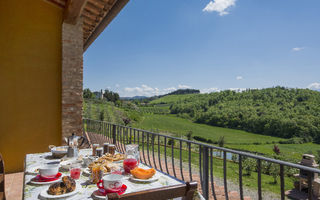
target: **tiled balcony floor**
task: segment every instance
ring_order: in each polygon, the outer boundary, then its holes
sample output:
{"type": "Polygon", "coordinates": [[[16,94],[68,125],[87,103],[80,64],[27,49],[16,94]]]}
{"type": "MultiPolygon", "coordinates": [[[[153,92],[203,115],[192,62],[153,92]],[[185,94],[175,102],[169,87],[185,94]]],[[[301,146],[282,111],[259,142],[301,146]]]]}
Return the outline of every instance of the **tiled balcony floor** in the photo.
{"type": "Polygon", "coordinates": [[[6,198],[9,200],[20,200],[22,199],[23,181],[24,172],[20,172],[18,173],[5,174],[5,184],[6,198]]]}

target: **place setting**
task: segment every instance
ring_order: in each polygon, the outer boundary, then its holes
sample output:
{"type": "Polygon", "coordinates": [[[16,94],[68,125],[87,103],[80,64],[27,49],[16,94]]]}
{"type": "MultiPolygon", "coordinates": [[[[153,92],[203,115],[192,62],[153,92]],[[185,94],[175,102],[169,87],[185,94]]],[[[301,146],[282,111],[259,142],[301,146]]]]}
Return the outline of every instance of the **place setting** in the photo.
{"type": "Polygon", "coordinates": [[[123,178],[123,176],[119,174],[109,174],[105,176],[97,183],[97,187],[98,189],[93,192],[92,196],[95,198],[101,199],[105,199],[107,194],[114,193],[120,195],[124,194],[127,189],[127,185],[123,184],[122,180],[123,178]]]}
{"type": "Polygon", "coordinates": [[[44,185],[54,183],[60,181],[60,179],[62,175],[59,171],[59,165],[55,164],[47,164],[42,166],[41,166],[37,169],[38,171],[38,173],[34,172],[35,177],[30,180],[31,185],[32,184],[39,185],[44,185]]]}
{"type": "Polygon", "coordinates": [[[27,167],[26,173],[28,174],[27,184],[34,187],[33,190],[38,192],[39,199],[80,199],[84,198],[101,199],[106,199],[106,195],[122,195],[146,188],[152,188],[156,186],[152,184],[157,182],[160,176],[160,172],[141,163],[140,162],[139,144],[132,144],[124,145],[125,149],[124,154],[117,152],[114,144],[104,143],[102,147],[97,144],[93,144],[91,149],[78,149],[78,138],[74,136],[70,136],[66,141],[68,141],[66,154],[64,150],[66,146],[56,147],[50,147],[51,153],[51,157],[60,157],[58,162],[50,159],[40,160],[27,167]],[[64,152],[57,155],[60,150],[64,152]],[[60,154],[65,154],[64,157],[60,154]]]}

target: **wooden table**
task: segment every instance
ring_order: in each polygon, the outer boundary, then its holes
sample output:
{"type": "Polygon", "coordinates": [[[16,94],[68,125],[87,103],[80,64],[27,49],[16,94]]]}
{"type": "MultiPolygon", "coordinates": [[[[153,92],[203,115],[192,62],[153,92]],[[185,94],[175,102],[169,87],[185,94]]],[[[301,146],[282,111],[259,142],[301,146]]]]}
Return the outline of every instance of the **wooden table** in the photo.
{"type": "MultiPolygon", "coordinates": [[[[182,193],[180,194],[184,194],[188,192],[188,188],[193,190],[197,186],[193,183],[190,187],[185,185],[187,184],[164,173],[157,171],[159,178],[157,181],[150,183],[139,183],[133,182],[129,179],[129,175],[124,177],[123,182],[127,187],[127,191],[120,197],[126,199],[135,199],[134,196],[137,195],[145,195],[153,193],[159,197],[159,194],[164,194],[163,190],[171,191],[172,195],[182,193]]],[[[46,190],[50,185],[37,185],[30,183],[30,180],[36,176],[28,173],[31,169],[42,165],[47,163],[56,161],[60,161],[60,159],[51,159],[51,152],[46,152],[48,153],[27,154],[25,160],[25,171],[24,188],[23,199],[27,200],[44,199],[39,195],[41,191],[46,190]]],[[[73,196],[68,198],[73,200],[88,199],[98,199],[93,197],[93,192],[99,188],[94,184],[88,184],[89,177],[82,172],[80,179],[75,181],[82,186],[81,187],[80,192],[73,196]]],[[[83,156],[91,154],[91,149],[84,149],[79,151],[79,155],[83,155],[83,156]]],[[[70,175],[70,172],[60,172],[64,175],[70,175]]],[[[147,167],[144,164],[139,164],[143,167],[147,167]]],[[[201,198],[201,195],[198,196],[201,198]]]]}

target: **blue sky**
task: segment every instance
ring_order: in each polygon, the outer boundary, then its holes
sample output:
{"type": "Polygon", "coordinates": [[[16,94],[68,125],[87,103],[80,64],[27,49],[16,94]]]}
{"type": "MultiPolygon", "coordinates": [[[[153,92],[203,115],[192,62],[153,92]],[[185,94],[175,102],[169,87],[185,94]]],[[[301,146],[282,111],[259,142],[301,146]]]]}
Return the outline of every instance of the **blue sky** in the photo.
{"type": "Polygon", "coordinates": [[[109,89],[119,92],[120,96],[130,96],[141,95],[150,96],[162,94],[181,88],[194,88],[199,89],[203,92],[209,92],[227,89],[262,88],[280,85],[285,87],[320,89],[320,0],[314,0],[198,0],[131,0],[122,11],[87,50],[84,55],[84,87],[92,90],[109,89]]]}

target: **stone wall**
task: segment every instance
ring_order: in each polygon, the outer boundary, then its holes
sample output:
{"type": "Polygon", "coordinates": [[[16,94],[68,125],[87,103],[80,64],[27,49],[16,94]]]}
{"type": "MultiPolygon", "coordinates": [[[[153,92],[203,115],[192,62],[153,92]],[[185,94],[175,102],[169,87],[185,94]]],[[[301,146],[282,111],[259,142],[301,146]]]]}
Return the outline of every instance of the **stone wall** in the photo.
{"type": "Polygon", "coordinates": [[[64,143],[64,138],[74,133],[77,135],[82,135],[82,129],[83,131],[82,122],[83,84],[83,38],[82,23],[82,19],[79,19],[76,25],[69,24],[65,23],[62,24],[62,143],[64,143]]]}

